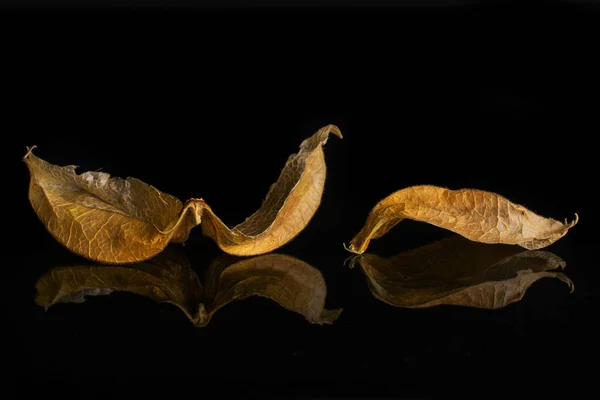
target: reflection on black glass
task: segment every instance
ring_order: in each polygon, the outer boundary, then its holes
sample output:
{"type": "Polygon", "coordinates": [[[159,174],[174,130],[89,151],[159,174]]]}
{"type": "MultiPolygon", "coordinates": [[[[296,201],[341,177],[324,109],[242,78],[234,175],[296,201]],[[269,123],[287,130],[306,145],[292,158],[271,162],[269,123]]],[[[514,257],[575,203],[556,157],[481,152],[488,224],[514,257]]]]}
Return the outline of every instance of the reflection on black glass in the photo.
{"type": "Polygon", "coordinates": [[[185,256],[174,248],[169,248],[154,258],[141,263],[117,266],[103,265],[63,267],[53,268],[36,282],[36,303],[46,308],[60,302],[82,303],[88,295],[107,295],[114,291],[125,291],[148,297],[160,302],[172,303],[181,309],[190,320],[198,327],[206,326],[215,312],[230,302],[254,295],[258,295],[272,299],[286,309],[302,314],[309,322],[317,324],[332,323],[341,313],[342,309],[330,310],[324,309],[326,294],[325,280],[319,270],[298,259],[280,254],[270,254],[244,259],[225,255],[217,258],[209,265],[204,287],[200,282],[196,274],[190,267],[185,256]]]}
{"type": "Polygon", "coordinates": [[[460,236],[454,236],[386,259],[373,254],[363,254],[352,259],[351,267],[357,263],[361,266],[366,276],[372,294],[381,301],[398,307],[421,308],[447,304],[489,309],[498,309],[522,299],[527,289],[536,281],[545,277],[556,278],[566,283],[572,292],[574,288],[572,281],[560,271],[567,265],[561,258],[547,251],[526,251],[516,246],[483,244],[470,241],[460,236]]]}

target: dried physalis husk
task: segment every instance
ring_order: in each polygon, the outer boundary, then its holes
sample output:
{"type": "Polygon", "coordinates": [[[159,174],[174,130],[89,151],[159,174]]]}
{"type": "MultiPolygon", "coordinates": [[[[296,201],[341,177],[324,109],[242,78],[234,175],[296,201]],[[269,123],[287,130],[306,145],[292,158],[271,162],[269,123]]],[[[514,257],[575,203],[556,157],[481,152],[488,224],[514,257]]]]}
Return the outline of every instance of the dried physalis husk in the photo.
{"type": "Polygon", "coordinates": [[[550,245],[566,234],[568,230],[578,222],[577,213],[573,222],[562,222],[540,216],[521,205],[513,203],[500,195],[482,190],[470,189],[453,190],[429,185],[408,187],[392,194],[381,201],[373,208],[360,232],[352,240],[347,250],[360,255],[366,250],[371,240],[382,236],[402,220],[409,219],[428,223],[457,233],[472,241],[491,244],[516,244],[528,249],[538,249],[550,245]]]}
{"type": "Polygon", "coordinates": [[[34,155],[31,148],[24,158],[30,172],[29,199],[35,211],[50,233],[61,243],[74,252],[90,259],[107,263],[129,263],[148,259],[163,250],[169,242],[185,242],[192,228],[201,223],[204,234],[215,240],[220,248],[230,254],[249,256],[269,252],[292,240],[308,223],[318,208],[323,191],[326,174],[323,146],[331,133],[343,137],[335,125],[327,125],[302,142],[299,153],[290,156],[278,179],[271,187],[259,210],[242,223],[231,229],[220,220],[203,199],[190,199],[184,204],[178,199],[134,178],[111,178],[109,174],[101,172],[88,172],[76,174],[74,166],[62,167],[50,164],[34,155]]]}

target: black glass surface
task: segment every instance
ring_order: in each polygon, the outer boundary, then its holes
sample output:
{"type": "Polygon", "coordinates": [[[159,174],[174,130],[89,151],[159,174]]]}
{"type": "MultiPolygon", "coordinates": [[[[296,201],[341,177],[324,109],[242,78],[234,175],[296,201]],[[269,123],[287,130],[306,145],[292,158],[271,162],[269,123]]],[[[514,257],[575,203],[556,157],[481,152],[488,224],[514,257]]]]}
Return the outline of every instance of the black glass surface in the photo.
{"type": "Polygon", "coordinates": [[[4,84],[3,129],[9,140],[4,145],[3,293],[5,310],[7,389],[17,398],[56,392],[68,397],[152,397],[185,398],[268,397],[421,398],[433,395],[518,396],[520,384],[529,394],[581,394],[593,385],[586,372],[597,357],[596,307],[598,298],[594,197],[596,148],[591,139],[598,132],[594,56],[598,12],[582,3],[484,4],[433,7],[290,9],[216,8],[2,9],[4,84]],[[135,177],[183,200],[201,196],[228,226],[236,225],[256,210],[288,158],[305,138],[330,122],[339,126],[345,138],[331,137],[324,148],[328,172],[322,202],[311,222],[294,240],[273,252],[281,256],[255,265],[252,274],[223,278],[242,259],[228,258],[196,228],[185,245],[174,245],[153,261],[154,285],[165,288],[174,283],[155,274],[171,252],[189,279],[176,281],[185,304],[179,306],[148,296],[148,288],[132,290],[121,278],[137,266],[100,266],[70,252],[51,237],[27,201],[29,173],[22,160],[26,146],[37,145],[36,155],[52,163],[135,177]],[[450,232],[422,223],[404,221],[369,247],[368,254],[386,265],[378,269],[342,248],[358,232],[373,205],[398,189],[419,184],[493,191],[542,215],[562,220],[579,213],[580,223],[535,261],[520,247],[501,252],[494,246],[466,244],[450,232]],[[281,289],[289,299],[306,292],[323,299],[323,312],[304,313],[264,296],[264,286],[284,281],[289,260],[315,280],[281,289]],[[216,300],[231,287],[249,296],[221,304],[216,300]],[[427,252],[394,267],[392,256],[423,251],[427,252]],[[78,276],[87,273],[101,276],[102,283],[82,285],[78,276]],[[564,269],[546,273],[544,262],[564,269]],[[516,281],[538,272],[528,285],[516,281]],[[72,279],[70,292],[58,290],[72,279]],[[40,298],[40,288],[55,290],[40,298]],[[391,301],[382,291],[397,293],[391,301]],[[406,303],[406,292],[418,299],[406,303]]]}

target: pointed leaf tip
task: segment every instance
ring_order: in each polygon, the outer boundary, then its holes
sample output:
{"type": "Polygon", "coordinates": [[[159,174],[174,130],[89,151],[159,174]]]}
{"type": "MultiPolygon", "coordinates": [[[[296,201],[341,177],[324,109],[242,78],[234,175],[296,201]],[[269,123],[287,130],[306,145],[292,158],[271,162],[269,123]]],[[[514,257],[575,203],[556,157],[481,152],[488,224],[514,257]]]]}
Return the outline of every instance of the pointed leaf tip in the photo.
{"type": "Polygon", "coordinates": [[[23,161],[24,161],[32,154],[33,150],[37,148],[37,145],[34,145],[30,147],[28,146],[26,146],[26,151],[27,149],[25,156],[23,157],[23,161]]]}
{"type": "Polygon", "coordinates": [[[332,133],[341,139],[343,138],[341,131],[338,126],[331,124],[326,127],[326,128],[328,131],[328,133],[332,133]]]}

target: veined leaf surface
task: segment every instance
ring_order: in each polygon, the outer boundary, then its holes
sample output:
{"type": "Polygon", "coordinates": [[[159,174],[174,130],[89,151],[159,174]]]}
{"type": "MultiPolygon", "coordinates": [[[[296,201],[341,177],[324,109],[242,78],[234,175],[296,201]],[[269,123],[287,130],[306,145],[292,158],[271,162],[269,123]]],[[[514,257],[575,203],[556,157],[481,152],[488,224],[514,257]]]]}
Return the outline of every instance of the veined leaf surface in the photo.
{"type": "Polygon", "coordinates": [[[51,234],[61,243],[74,252],[92,260],[108,263],[131,263],[148,259],[163,250],[169,242],[185,242],[192,228],[201,223],[204,234],[216,241],[220,248],[230,254],[249,256],[269,252],[287,243],[303,230],[319,207],[326,177],[326,166],[322,147],[331,133],[343,137],[335,125],[327,125],[302,142],[299,153],[290,156],[277,181],[273,184],[260,208],[242,223],[231,229],[220,220],[203,199],[191,199],[184,203],[135,178],[115,178],[104,172],[88,172],[77,174],[74,166],[62,167],[50,164],[34,155],[31,148],[23,159],[30,170],[29,199],[36,213],[51,234]]]}
{"type": "Polygon", "coordinates": [[[361,255],[367,248],[371,240],[379,238],[404,219],[410,219],[428,223],[457,233],[472,241],[490,244],[516,244],[531,250],[546,247],[564,236],[578,221],[577,213],[574,221],[570,223],[543,217],[495,193],[473,189],[452,190],[436,186],[425,185],[405,188],[392,194],[381,201],[371,210],[363,227],[350,243],[348,250],[361,255]]]}

